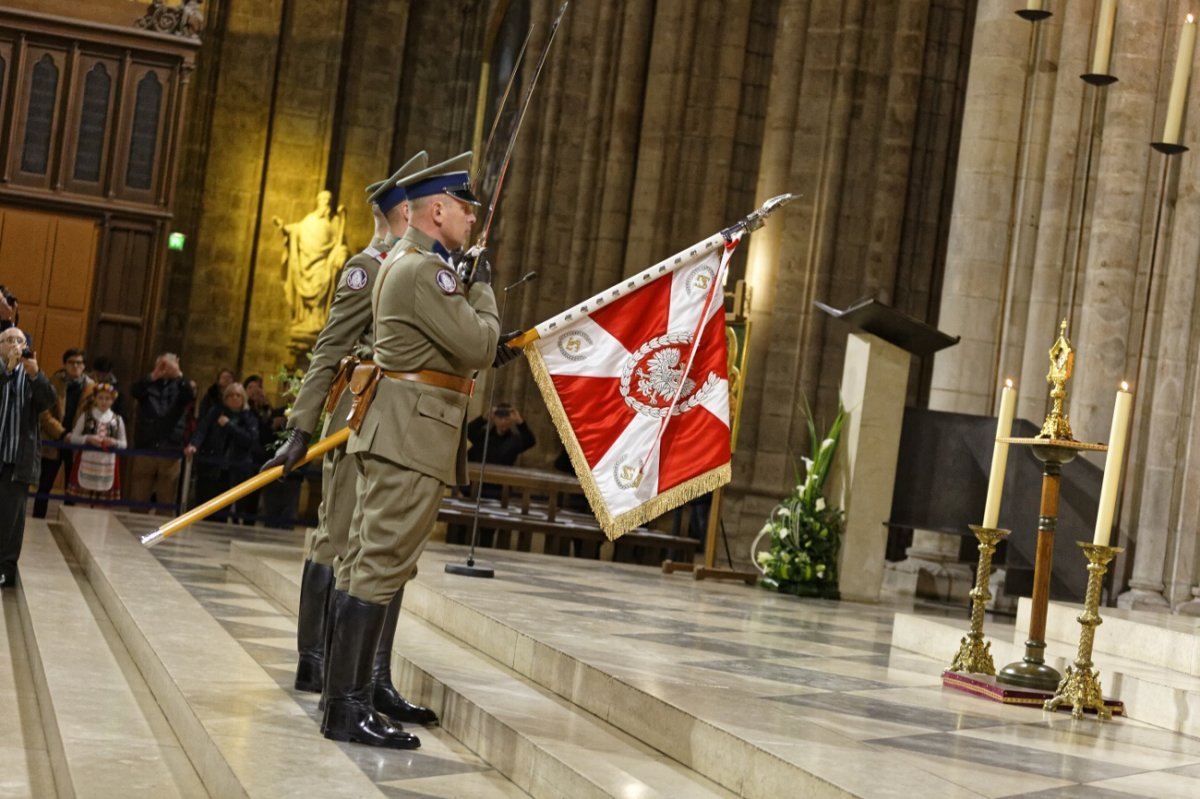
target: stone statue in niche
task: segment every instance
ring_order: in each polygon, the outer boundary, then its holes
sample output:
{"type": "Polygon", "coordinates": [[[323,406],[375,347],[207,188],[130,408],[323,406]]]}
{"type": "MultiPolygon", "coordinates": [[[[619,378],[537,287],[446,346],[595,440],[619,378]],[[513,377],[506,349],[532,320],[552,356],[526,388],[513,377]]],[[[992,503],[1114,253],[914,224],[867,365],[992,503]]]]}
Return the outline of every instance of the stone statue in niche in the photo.
{"type": "Polygon", "coordinates": [[[200,0],[188,0],[176,5],[169,5],[163,0],[151,0],[144,16],[135,22],[135,27],[162,33],[172,34],[192,38],[199,38],[203,28],[203,15],[200,9],[200,0]]]}
{"type": "Polygon", "coordinates": [[[335,212],[331,209],[332,194],[322,190],[316,197],[316,207],[299,221],[285,224],[276,216],[271,220],[285,238],[282,262],[282,276],[285,295],[291,314],[289,330],[292,348],[305,352],[315,341],[326,320],[336,287],[338,272],[349,255],[345,234],[346,209],[340,205],[335,212]]]}

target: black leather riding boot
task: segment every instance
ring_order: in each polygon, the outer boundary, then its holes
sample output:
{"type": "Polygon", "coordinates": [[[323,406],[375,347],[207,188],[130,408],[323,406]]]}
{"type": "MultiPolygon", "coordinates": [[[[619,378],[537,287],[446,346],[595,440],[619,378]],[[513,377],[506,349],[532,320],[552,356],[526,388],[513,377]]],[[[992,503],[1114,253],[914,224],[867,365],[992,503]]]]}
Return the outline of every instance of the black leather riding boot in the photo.
{"type": "Polygon", "coordinates": [[[399,725],[374,710],[371,703],[372,684],[371,679],[373,657],[388,606],[364,601],[337,591],[332,610],[331,651],[325,666],[325,705],[322,732],[329,739],[396,749],[414,749],[420,746],[419,738],[402,730],[399,725]]]}
{"type": "Polygon", "coordinates": [[[410,703],[396,690],[392,682],[391,671],[391,658],[394,639],[403,597],[403,588],[395,594],[388,606],[374,660],[373,673],[373,705],[377,711],[396,721],[425,725],[433,725],[438,723],[438,716],[428,708],[410,703]]]}
{"type": "Polygon", "coordinates": [[[299,657],[294,685],[297,690],[316,693],[320,693],[322,689],[325,658],[325,646],[327,615],[334,578],[333,568],[306,559],[302,577],[297,626],[297,646],[299,657]]]}

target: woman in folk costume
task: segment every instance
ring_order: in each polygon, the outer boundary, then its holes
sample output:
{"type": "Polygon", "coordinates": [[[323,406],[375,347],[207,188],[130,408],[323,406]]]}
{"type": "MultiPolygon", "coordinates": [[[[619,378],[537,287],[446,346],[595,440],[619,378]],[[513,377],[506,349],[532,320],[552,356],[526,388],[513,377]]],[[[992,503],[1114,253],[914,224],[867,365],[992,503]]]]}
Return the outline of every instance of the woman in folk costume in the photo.
{"type": "Polygon", "coordinates": [[[112,450],[127,448],[127,439],[124,420],[111,409],[118,393],[112,384],[100,383],[96,387],[86,406],[79,415],[69,438],[72,444],[84,444],[99,448],[80,451],[76,455],[67,488],[68,495],[97,500],[115,500],[120,498],[118,458],[112,450]]]}

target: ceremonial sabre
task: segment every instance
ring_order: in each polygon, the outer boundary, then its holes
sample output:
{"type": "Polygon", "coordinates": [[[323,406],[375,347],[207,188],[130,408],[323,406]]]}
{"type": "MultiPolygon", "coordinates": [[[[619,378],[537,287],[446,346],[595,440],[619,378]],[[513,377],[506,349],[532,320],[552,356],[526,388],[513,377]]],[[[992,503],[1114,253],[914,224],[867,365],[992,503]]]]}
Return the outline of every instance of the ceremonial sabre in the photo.
{"type": "Polygon", "coordinates": [[[487,240],[501,193],[507,171],[523,121],[529,108],[532,96],[563,16],[569,4],[569,0],[565,0],[549,30],[548,36],[521,103],[514,129],[509,139],[505,153],[499,169],[496,187],[489,201],[489,210],[482,230],[472,250],[481,250],[486,247],[487,240]]]}
{"type": "MultiPolygon", "coordinates": [[[[167,522],[162,526],[140,538],[142,545],[152,546],[249,494],[266,486],[283,476],[283,465],[262,472],[185,513],[167,522]]],[[[297,465],[303,465],[320,457],[330,450],[346,442],[350,434],[349,428],[344,428],[318,441],[308,449],[306,454],[297,465]]]]}
{"type": "MultiPolygon", "coordinates": [[[[489,163],[493,145],[513,87],[516,82],[524,56],[535,26],[531,25],[523,43],[513,63],[513,67],[497,108],[487,140],[481,151],[477,169],[482,169],[489,163]]],[[[481,130],[485,103],[482,95],[477,112],[480,118],[478,124],[481,130]]],[[[477,175],[481,186],[486,174],[477,175]]]]}

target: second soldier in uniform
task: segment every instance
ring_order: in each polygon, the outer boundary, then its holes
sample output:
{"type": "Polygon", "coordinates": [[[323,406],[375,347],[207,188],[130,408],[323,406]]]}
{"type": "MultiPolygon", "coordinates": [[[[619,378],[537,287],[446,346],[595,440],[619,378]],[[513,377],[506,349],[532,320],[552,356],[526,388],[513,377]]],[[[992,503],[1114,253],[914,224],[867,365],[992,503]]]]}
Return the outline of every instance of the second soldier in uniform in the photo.
{"type": "Polygon", "coordinates": [[[414,574],[418,560],[435,523],[445,485],[465,482],[464,420],[475,371],[508,359],[498,351],[499,323],[489,267],[482,259],[469,286],[458,275],[449,253],[469,242],[477,205],[467,173],[470,152],[419,173],[407,187],[411,211],[410,225],[375,287],[375,366],[359,369],[351,386],[357,400],[347,450],[355,459],[358,473],[357,500],[351,531],[347,569],[340,570],[332,604],[330,657],[326,663],[325,708],[322,729],[327,738],[393,748],[414,748],[421,743],[375,710],[371,701],[371,660],[391,604],[414,574]]]}
{"type": "MultiPolygon", "coordinates": [[[[428,163],[423,150],[387,179],[368,187],[369,199],[375,219],[375,237],[368,248],[349,259],[343,267],[329,317],[314,347],[312,359],[289,417],[287,441],[262,469],[282,465],[287,473],[304,456],[324,404],[327,413],[322,436],[327,436],[345,427],[352,396],[345,389],[354,366],[371,359],[373,327],[371,298],[380,268],[398,237],[404,235],[408,222],[408,204],[404,186],[428,163]]],[[[346,456],[344,447],[337,447],[325,456],[322,467],[322,500],[302,576],[297,628],[298,665],[294,687],[302,691],[321,692],[323,686],[328,608],[337,564],[345,558],[354,503],[356,474],[354,459],[346,456]]],[[[426,724],[438,722],[433,711],[408,703],[394,688],[391,677],[391,652],[400,603],[400,595],[389,605],[373,662],[372,701],[378,711],[397,721],[426,724]]]]}

